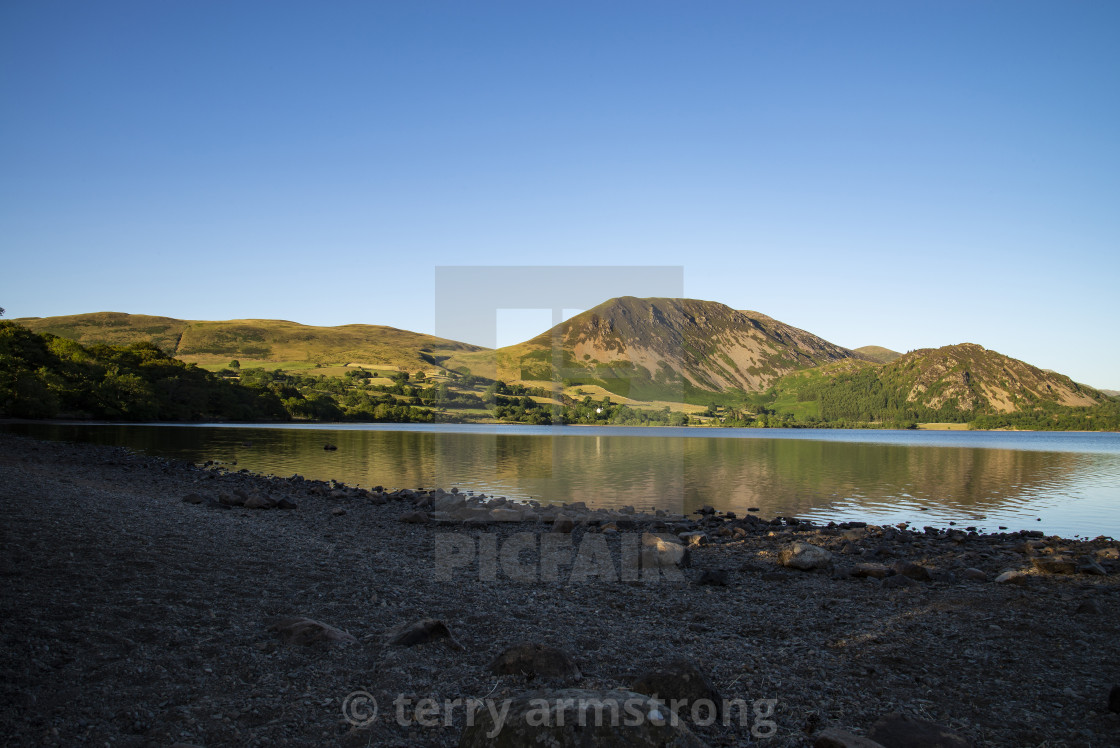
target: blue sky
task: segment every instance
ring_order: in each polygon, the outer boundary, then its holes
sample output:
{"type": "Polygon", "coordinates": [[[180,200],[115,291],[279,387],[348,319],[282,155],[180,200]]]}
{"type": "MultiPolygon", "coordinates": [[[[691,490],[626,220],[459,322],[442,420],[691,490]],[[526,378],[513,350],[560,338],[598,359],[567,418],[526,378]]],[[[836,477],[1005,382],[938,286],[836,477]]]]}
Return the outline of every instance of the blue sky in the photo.
{"type": "MultiPolygon", "coordinates": [[[[373,323],[433,332],[433,273],[441,265],[683,265],[686,295],[760,311],[849,347],[876,344],[901,350],[971,341],[1099,387],[1119,389],[1120,169],[1120,4],[1113,2],[373,2],[44,2],[0,4],[0,304],[11,318],[113,310],[196,319],[281,318],[311,324],[373,323]]],[[[502,288],[462,288],[464,303],[502,292],[502,288]]]]}

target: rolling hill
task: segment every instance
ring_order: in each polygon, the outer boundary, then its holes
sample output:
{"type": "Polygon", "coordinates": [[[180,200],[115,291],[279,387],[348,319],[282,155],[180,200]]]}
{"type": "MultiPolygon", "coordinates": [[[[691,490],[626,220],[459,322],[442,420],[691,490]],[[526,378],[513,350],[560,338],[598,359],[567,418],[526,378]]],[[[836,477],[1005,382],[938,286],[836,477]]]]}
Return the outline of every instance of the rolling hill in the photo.
{"type": "Polygon", "coordinates": [[[864,346],[852,350],[859,358],[877,363],[889,363],[901,357],[904,354],[879,346],[864,346]]]}
{"type": "Polygon", "coordinates": [[[923,349],[910,352],[889,363],[835,364],[789,375],[776,382],[769,394],[771,404],[777,411],[816,417],[825,421],[889,421],[962,422],[978,416],[1031,412],[1038,409],[1084,408],[1110,402],[1108,395],[1077,383],[1063,375],[1046,371],[969,342],[935,349],[923,349]]]}
{"type": "Polygon", "coordinates": [[[734,310],[717,302],[686,299],[620,297],[607,301],[523,343],[493,350],[389,327],[370,325],[317,327],[277,320],[198,321],[108,312],[60,317],[14,320],[33,330],[75,340],[83,344],[152,342],[178,359],[216,368],[236,358],[246,365],[270,365],[288,368],[349,364],[408,370],[442,368],[549,390],[558,379],[574,397],[613,395],[663,407],[666,403],[719,404],[747,413],[769,414],[803,423],[874,422],[965,422],[980,417],[1051,418],[1058,409],[1114,408],[1117,403],[1106,394],[972,343],[913,351],[904,355],[873,345],[851,351],[760,313],[734,310]]]}
{"type": "Polygon", "coordinates": [[[280,320],[199,321],[109,312],[42,318],[22,318],[14,321],[38,333],[49,333],[87,345],[96,343],[119,344],[152,341],[167,353],[181,360],[202,365],[227,363],[232,359],[263,363],[302,362],[309,364],[359,363],[364,365],[415,369],[439,364],[453,354],[484,350],[476,346],[385,326],[354,324],[335,327],[316,327],[280,320]]]}

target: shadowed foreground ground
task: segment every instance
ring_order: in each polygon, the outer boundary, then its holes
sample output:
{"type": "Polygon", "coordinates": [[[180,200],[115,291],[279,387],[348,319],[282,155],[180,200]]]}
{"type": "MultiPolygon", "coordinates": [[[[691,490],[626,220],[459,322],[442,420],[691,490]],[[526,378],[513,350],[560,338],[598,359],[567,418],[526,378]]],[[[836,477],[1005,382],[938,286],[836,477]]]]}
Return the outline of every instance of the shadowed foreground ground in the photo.
{"type": "MultiPolygon", "coordinates": [[[[834,571],[802,572],[777,565],[777,552],[791,541],[790,528],[757,529],[695,549],[684,582],[540,581],[480,580],[477,566],[461,567],[450,581],[433,572],[436,533],[492,534],[499,549],[513,533],[549,529],[505,523],[469,529],[399,522],[411,502],[371,503],[369,492],[341,490],[310,482],[228,475],[103,447],[41,442],[0,434],[0,577],[0,730],[6,745],[457,745],[464,720],[460,710],[432,727],[397,723],[393,699],[499,698],[557,684],[489,673],[488,664],[506,646],[528,640],[569,651],[582,671],[579,689],[627,688],[647,668],[683,657],[704,669],[725,699],[776,699],[774,737],[759,738],[747,724],[695,726],[693,731],[709,745],[807,745],[827,726],[863,733],[881,715],[895,710],[937,722],[984,746],[1103,746],[1120,744],[1120,716],[1107,711],[1108,689],[1120,680],[1120,563],[1115,542],[1005,537],[933,537],[875,529],[796,532],[799,538],[834,551],[834,571]],[[349,632],[358,641],[340,646],[283,644],[267,625],[287,615],[307,616],[349,632]],[[899,558],[922,564],[941,580],[894,588],[874,578],[849,578],[845,572],[858,562],[895,563],[899,558]],[[1016,585],[992,581],[1004,569],[1030,569],[1032,557],[1064,558],[1093,557],[1109,575],[1031,573],[1016,585]],[[181,501],[189,492],[211,499],[235,489],[289,499],[298,510],[223,509],[181,501]],[[388,644],[387,630],[425,617],[444,620],[462,649],[445,639],[410,647],[388,644]],[[356,689],[376,695],[382,715],[371,727],[358,731],[342,718],[341,702],[356,689]],[[727,586],[698,585],[702,569],[726,569],[727,586]],[[964,580],[966,566],[986,572],[986,581],[964,580]]],[[[577,548],[588,529],[577,526],[572,539],[577,548]]]]}

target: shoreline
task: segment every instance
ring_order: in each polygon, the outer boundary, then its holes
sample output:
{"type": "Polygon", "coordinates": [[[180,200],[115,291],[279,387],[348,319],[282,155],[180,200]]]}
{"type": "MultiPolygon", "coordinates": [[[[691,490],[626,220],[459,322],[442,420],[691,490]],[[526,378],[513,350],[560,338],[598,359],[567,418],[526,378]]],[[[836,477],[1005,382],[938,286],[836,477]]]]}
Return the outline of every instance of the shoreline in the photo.
{"type": "MultiPolygon", "coordinates": [[[[162,426],[276,427],[299,426],[328,428],[351,426],[435,426],[532,427],[534,424],[500,421],[451,421],[428,423],[409,423],[364,421],[282,421],[238,422],[200,421],[109,421],[93,419],[63,418],[35,419],[0,417],[0,424],[110,425],[131,426],[155,425],[162,426]]],[[[698,430],[713,429],[756,432],[781,431],[826,432],[846,431],[863,432],[897,431],[906,433],[956,431],[976,433],[1089,434],[1120,434],[1120,431],[1100,430],[1050,430],[1007,428],[989,429],[975,429],[966,424],[919,424],[913,429],[888,428],[870,424],[859,427],[814,427],[808,426],[744,427],[702,424],[692,424],[681,426],[669,426],[657,424],[634,425],[630,424],[573,424],[547,424],[542,427],[589,428],[619,428],[639,430],[666,428],[698,430]]]]}
{"type": "Polygon", "coordinates": [[[607,548],[612,561],[590,578],[575,579],[569,563],[557,579],[512,578],[502,564],[492,579],[481,568],[483,538],[503,550],[512,542],[556,537],[557,516],[520,522],[483,520],[467,498],[444,492],[368,491],[328,481],[306,481],[219,471],[108,447],[0,435],[0,499],[4,513],[2,702],[0,722],[13,745],[69,745],[83,740],[120,745],[459,745],[463,715],[432,727],[383,719],[362,730],[342,720],[340,704],[353,690],[368,690],[390,714],[392,698],[504,698],[562,684],[546,676],[494,675],[487,666],[506,646],[527,641],[560,648],[578,664],[580,689],[629,689],[645,670],[682,657],[697,666],[725,698],[777,699],[774,736],[760,739],[738,724],[692,725],[692,732],[707,745],[809,746],[829,727],[863,735],[892,710],[937,722],[978,745],[1102,745],[1120,731],[1120,716],[1108,711],[1108,691],[1120,678],[1120,543],[1043,537],[1036,531],[981,536],[954,530],[932,534],[849,523],[824,528],[712,513],[686,518],[640,515],[604,518],[569,507],[565,536],[577,560],[585,548],[607,548]],[[685,536],[691,563],[650,582],[609,578],[628,537],[645,532],[685,536]],[[356,640],[340,646],[285,644],[268,626],[283,616],[305,616],[345,631],[356,640]],[[390,644],[392,630],[420,619],[442,620],[462,650],[442,640],[407,647],[390,644]],[[453,566],[450,578],[434,578],[435,545],[450,537],[475,542],[475,562],[453,566]],[[781,553],[798,541],[829,551],[830,563],[807,572],[781,563],[781,553]],[[247,509],[255,494],[297,508],[247,509]],[[1103,575],[1077,569],[1090,556],[1103,575]],[[996,583],[1003,571],[1025,572],[996,583]]]}

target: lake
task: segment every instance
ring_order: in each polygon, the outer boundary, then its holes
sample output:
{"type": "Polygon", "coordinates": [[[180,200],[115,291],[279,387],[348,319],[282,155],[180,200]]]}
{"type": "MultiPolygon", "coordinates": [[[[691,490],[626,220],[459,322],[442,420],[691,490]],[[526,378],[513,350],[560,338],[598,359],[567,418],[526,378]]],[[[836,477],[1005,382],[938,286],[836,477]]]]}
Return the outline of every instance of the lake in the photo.
{"type": "Polygon", "coordinates": [[[459,488],[493,495],[550,502],[584,501],[590,506],[659,508],[688,514],[706,504],[741,513],[755,506],[764,517],[793,516],[820,521],[864,520],[871,523],[974,527],[985,531],[1030,529],[1066,536],[1120,536],[1120,433],[894,431],[359,424],[339,425],[158,425],[10,423],[0,425],[5,431],[44,438],[127,446],[148,454],[204,462],[212,459],[230,468],[276,475],[336,480],[358,486],[459,488]],[[338,446],[336,452],[322,449],[328,443],[338,446]]]}

